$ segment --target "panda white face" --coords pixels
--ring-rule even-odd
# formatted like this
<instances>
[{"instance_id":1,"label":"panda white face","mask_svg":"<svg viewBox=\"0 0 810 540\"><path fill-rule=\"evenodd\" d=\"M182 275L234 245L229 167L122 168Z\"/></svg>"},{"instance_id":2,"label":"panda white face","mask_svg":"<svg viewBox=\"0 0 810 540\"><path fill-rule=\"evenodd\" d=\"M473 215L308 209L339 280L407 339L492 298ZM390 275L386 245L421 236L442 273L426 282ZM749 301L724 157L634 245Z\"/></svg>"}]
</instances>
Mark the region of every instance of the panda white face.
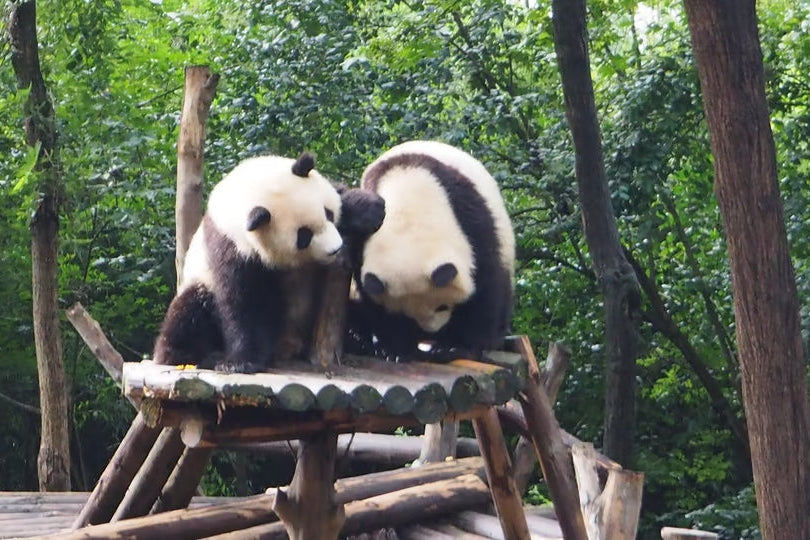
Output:
<instances>
[{"instance_id":1,"label":"panda white face","mask_svg":"<svg viewBox=\"0 0 810 540\"><path fill-rule=\"evenodd\" d=\"M330 182L313 169L314 161L310 155L304 154L297 160L275 156L262 156L245 160L235 168L214 188L209 199L207 212L217 226L246 258L257 255L268 268L295 268L312 262L327 263L333 260L344 244L335 224L340 218L341 198Z\"/></svg>"}]
</instances>

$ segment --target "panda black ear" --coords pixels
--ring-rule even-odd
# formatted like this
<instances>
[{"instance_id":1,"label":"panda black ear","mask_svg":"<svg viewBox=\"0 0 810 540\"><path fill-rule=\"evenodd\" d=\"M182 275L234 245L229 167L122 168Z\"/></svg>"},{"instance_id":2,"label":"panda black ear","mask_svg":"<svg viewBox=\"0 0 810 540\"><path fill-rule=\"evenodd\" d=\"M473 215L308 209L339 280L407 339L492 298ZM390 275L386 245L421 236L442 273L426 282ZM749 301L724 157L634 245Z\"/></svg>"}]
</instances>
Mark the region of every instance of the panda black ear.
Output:
<instances>
[{"instance_id":1,"label":"panda black ear","mask_svg":"<svg viewBox=\"0 0 810 540\"><path fill-rule=\"evenodd\" d=\"M377 275L371 272L368 272L364 274L362 282L363 284L363 291L373 297L381 295L385 290L385 284L381 281Z\"/></svg>"},{"instance_id":2,"label":"panda black ear","mask_svg":"<svg viewBox=\"0 0 810 540\"><path fill-rule=\"evenodd\" d=\"M458 271L455 265L451 263L445 263L435 268L431 275L431 282L437 288L446 286L458 275Z\"/></svg>"},{"instance_id":3,"label":"panda black ear","mask_svg":"<svg viewBox=\"0 0 810 540\"><path fill-rule=\"evenodd\" d=\"M310 152L303 152L293 164L291 170L296 176L307 177L309 173L315 166L315 158Z\"/></svg>"},{"instance_id":4,"label":"panda black ear","mask_svg":"<svg viewBox=\"0 0 810 540\"><path fill-rule=\"evenodd\" d=\"M260 206L256 206L249 212L246 225L248 231L253 231L262 226L265 225L271 221L271 213L265 208Z\"/></svg>"}]
</instances>

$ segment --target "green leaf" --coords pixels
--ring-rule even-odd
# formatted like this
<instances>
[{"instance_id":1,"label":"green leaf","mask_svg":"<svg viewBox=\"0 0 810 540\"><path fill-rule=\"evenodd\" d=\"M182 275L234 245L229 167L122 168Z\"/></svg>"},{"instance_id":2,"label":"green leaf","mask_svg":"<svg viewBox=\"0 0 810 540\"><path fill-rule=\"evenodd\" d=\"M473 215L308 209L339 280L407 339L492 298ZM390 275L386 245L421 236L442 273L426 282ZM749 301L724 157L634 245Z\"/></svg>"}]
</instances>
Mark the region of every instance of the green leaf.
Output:
<instances>
[{"instance_id":1,"label":"green leaf","mask_svg":"<svg viewBox=\"0 0 810 540\"><path fill-rule=\"evenodd\" d=\"M17 179L11 189L11 193L15 194L19 192L24 188L27 187L32 177L32 172L36 165L41 147L41 141L38 141L34 146L29 148L22 165L17 172L16 177Z\"/></svg>"}]
</instances>

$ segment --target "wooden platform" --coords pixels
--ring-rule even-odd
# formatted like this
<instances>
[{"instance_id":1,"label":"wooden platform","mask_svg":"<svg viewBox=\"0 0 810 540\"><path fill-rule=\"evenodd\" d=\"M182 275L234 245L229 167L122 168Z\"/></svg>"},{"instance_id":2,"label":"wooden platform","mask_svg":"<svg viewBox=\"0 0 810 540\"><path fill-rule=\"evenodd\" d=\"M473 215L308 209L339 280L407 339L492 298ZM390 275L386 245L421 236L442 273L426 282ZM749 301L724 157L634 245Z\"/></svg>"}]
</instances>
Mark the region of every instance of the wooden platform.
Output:
<instances>
[{"instance_id":1,"label":"wooden platform","mask_svg":"<svg viewBox=\"0 0 810 540\"><path fill-rule=\"evenodd\" d=\"M66 532L90 494L85 492L55 493L25 492L0 492L0 538L28 538ZM434 538L439 539L457 537L466 533L470 539L503 538L498 517L471 506L470 510L464 510L445 517L439 520L388 529L383 537L382 533L376 538ZM549 506L528 506L524 507L533 539L562 539L562 534L554 517L553 509ZM191 509L220 505L240 500L236 497L195 497L190 504Z\"/></svg>"}]
</instances>

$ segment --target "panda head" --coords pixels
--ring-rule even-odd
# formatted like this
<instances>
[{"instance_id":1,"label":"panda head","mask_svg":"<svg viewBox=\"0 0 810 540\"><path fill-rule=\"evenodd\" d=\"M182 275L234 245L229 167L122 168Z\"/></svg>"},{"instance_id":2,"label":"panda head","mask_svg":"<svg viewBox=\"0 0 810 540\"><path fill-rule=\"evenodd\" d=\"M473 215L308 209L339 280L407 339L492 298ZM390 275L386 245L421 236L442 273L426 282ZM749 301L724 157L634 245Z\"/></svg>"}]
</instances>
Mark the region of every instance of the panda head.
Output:
<instances>
[{"instance_id":1,"label":"panda head","mask_svg":"<svg viewBox=\"0 0 810 540\"><path fill-rule=\"evenodd\" d=\"M314 157L305 152L297 160L276 156L264 156L247 159L234 168L212 191L208 204L208 214L217 226L235 245L237 250L247 258L259 257L265 266L272 268L295 268L311 262L327 263L333 260L344 244L335 224L340 220L341 198L331 183L314 169Z\"/></svg>"}]
</instances>

